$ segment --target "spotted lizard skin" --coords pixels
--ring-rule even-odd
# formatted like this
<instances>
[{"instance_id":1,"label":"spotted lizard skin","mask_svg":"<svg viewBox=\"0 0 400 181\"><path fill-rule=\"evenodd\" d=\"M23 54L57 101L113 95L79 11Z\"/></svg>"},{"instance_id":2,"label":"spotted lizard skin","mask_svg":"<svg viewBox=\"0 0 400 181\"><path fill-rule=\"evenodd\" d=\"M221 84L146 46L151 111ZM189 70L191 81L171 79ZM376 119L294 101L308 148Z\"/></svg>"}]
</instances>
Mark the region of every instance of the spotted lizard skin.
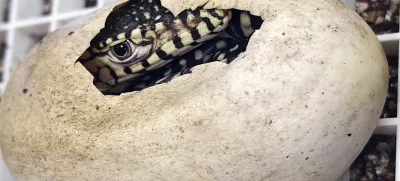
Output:
<instances>
[{"instance_id":1,"label":"spotted lizard skin","mask_svg":"<svg viewBox=\"0 0 400 181\"><path fill-rule=\"evenodd\" d=\"M175 17L169 10L162 6L159 0L131 0L115 7L106 20L104 28L91 40L90 46L77 60L94 76L93 83L104 95L118 95L125 92L138 91L160 83L165 83L176 77L190 72L190 67L214 61L229 63L235 59L240 53L245 51L250 37L256 29L260 28L262 21L260 17L252 16L249 12L232 9L204 9L200 7L193 10L187 9Z\"/></svg>"}]
</instances>

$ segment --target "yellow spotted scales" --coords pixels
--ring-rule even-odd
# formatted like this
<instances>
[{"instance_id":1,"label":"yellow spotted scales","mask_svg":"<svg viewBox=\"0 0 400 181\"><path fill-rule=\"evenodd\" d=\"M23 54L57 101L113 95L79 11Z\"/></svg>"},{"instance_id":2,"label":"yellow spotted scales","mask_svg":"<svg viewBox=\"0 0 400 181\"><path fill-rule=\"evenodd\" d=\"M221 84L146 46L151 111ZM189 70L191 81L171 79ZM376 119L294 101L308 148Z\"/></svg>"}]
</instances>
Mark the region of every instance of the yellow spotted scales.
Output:
<instances>
[{"instance_id":1,"label":"yellow spotted scales","mask_svg":"<svg viewBox=\"0 0 400 181\"><path fill-rule=\"evenodd\" d=\"M167 82L174 77L190 72L190 68L200 64L215 61L230 62L246 49L249 38L256 29L260 28L262 21L260 17L252 16L246 11L219 9L202 9L202 7L192 10L185 10L176 17L167 9L161 6L160 0L131 0L115 7L106 20L104 28L91 40L90 45L78 60L94 77L93 84L104 94L118 95L124 92L138 91L153 85Z\"/></svg>"}]
</instances>

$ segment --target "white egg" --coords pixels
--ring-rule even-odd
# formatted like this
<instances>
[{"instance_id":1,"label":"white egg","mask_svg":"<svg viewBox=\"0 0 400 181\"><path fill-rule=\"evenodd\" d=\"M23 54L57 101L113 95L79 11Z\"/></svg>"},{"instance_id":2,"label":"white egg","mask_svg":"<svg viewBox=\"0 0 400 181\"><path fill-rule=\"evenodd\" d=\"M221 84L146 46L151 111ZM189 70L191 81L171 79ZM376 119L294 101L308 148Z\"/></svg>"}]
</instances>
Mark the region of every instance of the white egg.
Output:
<instances>
[{"instance_id":1,"label":"white egg","mask_svg":"<svg viewBox=\"0 0 400 181\"><path fill-rule=\"evenodd\" d=\"M138 92L127 93L120 96L104 96L92 85L92 77L84 67L75 61L87 47L91 39L102 27L111 8L104 8L83 20L82 24L63 28L51 34L29 54L9 82L0 106L0 144L6 163L16 178L21 181L54 180L86 180L90 181L129 180L214 180L321 181L335 180L345 171L367 142L378 121L386 96L388 76L386 59L382 48L375 35L365 22L338 0L298 0L294 1L266 0L241 1L213 0L205 6L225 7L249 10L255 14L261 14L265 22L260 30L252 38L246 52L227 66L217 62L199 66L182 78ZM191 0L169 0L162 4L175 13L187 8L203 5L205 1ZM67 36L71 31L75 32L73 36Z\"/></svg>"}]
</instances>

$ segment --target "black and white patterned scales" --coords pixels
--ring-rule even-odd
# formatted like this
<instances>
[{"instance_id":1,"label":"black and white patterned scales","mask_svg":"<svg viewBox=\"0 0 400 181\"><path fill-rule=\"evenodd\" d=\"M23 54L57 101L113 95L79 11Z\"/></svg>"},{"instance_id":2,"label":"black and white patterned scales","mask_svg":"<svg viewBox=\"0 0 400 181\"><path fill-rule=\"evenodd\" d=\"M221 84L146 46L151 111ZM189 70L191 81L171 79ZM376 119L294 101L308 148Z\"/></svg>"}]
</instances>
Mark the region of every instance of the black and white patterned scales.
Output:
<instances>
[{"instance_id":1,"label":"black and white patterned scales","mask_svg":"<svg viewBox=\"0 0 400 181\"><path fill-rule=\"evenodd\" d=\"M89 47L78 60L94 77L93 84L104 94L112 94L117 95L125 92L138 91L156 84L168 82L172 78L183 74L190 73L190 68L200 64L216 61L231 63L240 53L245 51L250 37L262 24L262 18L251 15L246 11L218 9L204 9L200 7L194 10L186 10L175 17L170 11L162 6L159 0L132 0L115 7L106 19L105 26L92 40Z\"/></svg>"}]
</instances>

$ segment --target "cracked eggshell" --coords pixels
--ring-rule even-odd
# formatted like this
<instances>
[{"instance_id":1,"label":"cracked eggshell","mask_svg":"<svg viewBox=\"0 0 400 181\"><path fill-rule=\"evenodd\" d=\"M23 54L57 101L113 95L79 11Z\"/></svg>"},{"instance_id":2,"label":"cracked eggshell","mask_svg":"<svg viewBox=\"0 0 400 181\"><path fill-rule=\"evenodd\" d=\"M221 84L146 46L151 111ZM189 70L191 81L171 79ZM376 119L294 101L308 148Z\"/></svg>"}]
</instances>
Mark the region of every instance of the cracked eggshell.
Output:
<instances>
[{"instance_id":1,"label":"cracked eggshell","mask_svg":"<svg viewBox=\"0 0 400 181\"><path fill-rule=\"evenodd\" d=\"M212 63L200 66L191 74L183 76L167 84L152 87L143 91L124 94L120 96L103 96L92 84L92 77L83 66L75 61L85 49L91 39L102 27L111 7L103 8L75 25L62 28L47 36L39 45L35 47L12 77L4 94L0 109L0 144L7 164L14 175L19 181L66 180L160 180L258 180L324 181L337 179L346 170L367 142L375 127L384 103L387 89L388 76L386 59L381 46L375 35L363 20L338 0L302 0L292 1L270 0L237 1L233 0L210 0L206 7L236 8L250 11L263 17L265 21L261 29L253 35L246 51L228 66L218 63ZM197 0L165 0L163 4L177 14L184 8L194 7L205 3Z\"/></svg>"}]
</instances>

